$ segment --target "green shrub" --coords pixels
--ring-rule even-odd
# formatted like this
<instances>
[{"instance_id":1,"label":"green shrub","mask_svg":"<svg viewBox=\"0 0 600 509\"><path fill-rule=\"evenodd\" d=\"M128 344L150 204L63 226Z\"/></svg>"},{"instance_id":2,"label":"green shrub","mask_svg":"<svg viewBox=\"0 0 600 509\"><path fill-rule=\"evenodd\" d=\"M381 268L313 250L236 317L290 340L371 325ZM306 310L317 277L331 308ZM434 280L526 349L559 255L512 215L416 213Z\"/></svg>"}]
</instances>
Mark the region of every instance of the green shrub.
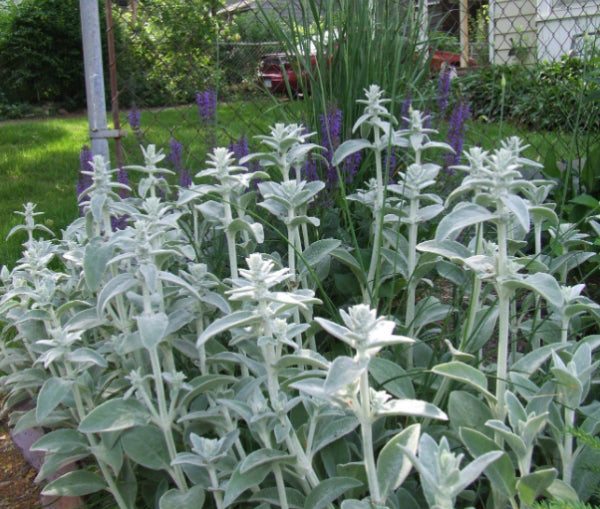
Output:
<instances>
[{"instance_id":1,"label":"green shrub","mask_svg":"<svg viewBox=\"0 0 600 509\"><path fill-rule=\"evenodd\" d=\"M248 12L235 16L233 24L242 41L247 42L271 42L277 40L277 35L271 27L280 23L279 16L275 13L265 12L266 20L259 14L252 12Z\"/></svg>"},{"instance_id":2,"label":"green shrub","mask_svg":"<svg viewBox=\"0 0 600 509\"><path fill-rule=\"evenodd\" d=\"M116 47L121 103L151 106L160 106L168 104L179 104L193 101L196 93L206 87L206 83L214 78L215 45L218 27L213 14L223 2L219 0L204 1L198 0L153 0L144 3L134 20L131 11L123 11L113 16L127 43Z\"/></svg>"},{"instance_id":3,"label":"green shrub","mask_svg":"<svg viewBox=\"0 0 600 509\"><path fill-rule=\"evenodd\" d=\"M591 103L589 108L584 105L584 97L598 89L598 83L591 79L594 66L592 60L584 60L577 58L565 57L557 62L546 62L533 66L512 65L487 67L472 73L461 80L460 85L465 93L469 97L472 111L475 117L485 117L493 121L502 119L539 130L567 129L565 130L596 129L600 128L600 102Z\"/></svg>"},{"instance_id":4,"label":"green shrub","mask_svg":"<svg viewBox=\"0 0 600 509\"><path fill-rule=\"evenodd\" d=\"M12 102L38 103L47 101L60 102L66 106L77 107L83 105L85 94L79 10L77 0L24 0L17 5L8 8L3 16L3 30L0 36L0 77L8 100Z\"/></svg>"},{"instance_id":5,"label":"green shrub","mask_svg":"<svg viewBox=\"0 0 600 509\"><path fill-rule=\"evenodd\" d=\"M11 103L6 97L2 90L0 90L0 120L15 119L22 118L33 111L30 105L23 103Z\"/></svg>"}]
</instances>

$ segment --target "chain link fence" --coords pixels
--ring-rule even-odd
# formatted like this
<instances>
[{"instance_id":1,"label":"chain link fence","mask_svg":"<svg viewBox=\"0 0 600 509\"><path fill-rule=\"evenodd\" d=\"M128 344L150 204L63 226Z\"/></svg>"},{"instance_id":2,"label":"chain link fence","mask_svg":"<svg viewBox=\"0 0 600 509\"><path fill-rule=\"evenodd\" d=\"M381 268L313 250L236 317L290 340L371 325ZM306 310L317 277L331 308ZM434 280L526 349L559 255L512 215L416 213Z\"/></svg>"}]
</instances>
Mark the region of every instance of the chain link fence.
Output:
<instances>
[{"instance_id":1,"label":"chain link fence","mask_svg":"<svg viewBox=\"0 0 600 509\"><path fill-rule=\"evenodd\" d=\"M182 2L159 0L107 0L112 15L111 28L115 34L116 79L112 92L115 121L131 133L121 143L118 164L127 164L139 157L138 144L156 143L168 152L180 145L184 147L186 163L197 168L213 143L235 145L265 130L276 118L267 114L275 103L290 101L286 96L268 97L257 78L262 55L283 51L282 46L276 42L265 18L285 17L290 5L280 0L256 0L228 1L225 9L216 2L193 0ZM543 160L549 147L556 145L556 132L581 127L582 120L573 120L572 106L581 101L582 87L588 86L585 80L597 71L588 55L597 49L600 29L600 8L598 0L427 0L428 30L436 50L446 52L446 63L456 67L461 78L460 90L471 102L471 120L490 124L486 129L474 129L471 142L485 144L485 137L497 137L499 131L491 126L499 122L513 127L499 128L507 134L518 133L533 145L537 158ZM560 90L563 84L577 79L581 82L571 90ZM218 116L204 103L209 100L219 102ZM527 97L531 104L520 104ZM582 115L591 115L589 107ZM476 72L477 78L468 80Z\"/></svg>"}]
</instances>

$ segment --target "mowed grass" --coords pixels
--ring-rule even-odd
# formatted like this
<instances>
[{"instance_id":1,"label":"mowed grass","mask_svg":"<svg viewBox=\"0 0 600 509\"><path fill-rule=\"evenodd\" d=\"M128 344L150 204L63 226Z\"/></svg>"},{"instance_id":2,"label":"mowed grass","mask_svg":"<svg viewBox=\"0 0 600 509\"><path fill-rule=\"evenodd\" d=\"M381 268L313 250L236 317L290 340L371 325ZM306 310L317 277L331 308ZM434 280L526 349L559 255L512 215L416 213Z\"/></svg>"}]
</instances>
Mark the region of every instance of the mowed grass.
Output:
<instances>
[{"instance_id":1,"label":"mowed grass","mask_svg":"<svg viewBox=\"0 0 600 509\"><path fill-rule=\"evenodd\" d=\"M37 218L55 232L65 227L77 216L78 210L76 199L76 183L79 165L79 153L82 146L88 143L88 133L87 118L82 116L74 118L9 122L0 124L0 265L12 265L22 250L21 243L26 240L25 232L17 232L9 240L5 240L11 228L22 222L22 217L12 212L23 209L23 204L29 202L37 203L37 211L45 212Z\"/></svg>"}]
</instances>

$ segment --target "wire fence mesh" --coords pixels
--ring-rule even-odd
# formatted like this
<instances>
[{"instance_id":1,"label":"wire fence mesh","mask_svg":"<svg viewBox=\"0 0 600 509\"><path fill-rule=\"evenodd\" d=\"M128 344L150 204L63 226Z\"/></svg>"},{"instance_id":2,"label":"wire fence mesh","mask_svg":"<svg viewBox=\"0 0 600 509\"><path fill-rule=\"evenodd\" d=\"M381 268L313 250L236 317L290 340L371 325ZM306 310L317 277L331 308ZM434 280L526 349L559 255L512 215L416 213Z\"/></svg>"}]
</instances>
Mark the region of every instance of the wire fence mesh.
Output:
<instances>
[{"instance_id":1,"label":"wire fence mesh","mask_svg":"<svg viewBox=\"0 0 600 509\"><path fill-rule=\"evenodd\" d=\"M126 164L139 156L138 144L156 143L171 154L183 150L182 161L172 163L198 167L211 144L238 146L263 130L276 118L267 114L276 103L290 101L286 94L270 98L257 78L261 57L283 51L265 20L283 18L291 12L288 2L273 0L228 1L226 6L201 0L175 1L107 0L112 16L111 27L116 36L115 51L117 75L112 93L118 113L115 117L131 134L121 142L120 164ZM586 67L586 57L596 48L600 29L600 8L598 0L429 0L426 6L429 34L435 49L444 53L446 62L457 68L462 81L458 90L471 101L471 121L480 123L472 130L470 142L484 145L499 134L520 134L531 144L537 158L544 160L549 149L565 142L557 132L589 127L581 118L574 119L573 104L581 103L582 86L587 86L585 72L593 76L594 67ZM564 82L565 77L582 81L578 89L556 93ZM525 88L535 81L547 94ZM579 57L578 67L568 61L570 57ZM588 115L589 111L578 111L580 117ZM432 73L430 80L437 79L438 74ZM477 78L468 79L476 71Z\"/></svg>"}]
</instances>

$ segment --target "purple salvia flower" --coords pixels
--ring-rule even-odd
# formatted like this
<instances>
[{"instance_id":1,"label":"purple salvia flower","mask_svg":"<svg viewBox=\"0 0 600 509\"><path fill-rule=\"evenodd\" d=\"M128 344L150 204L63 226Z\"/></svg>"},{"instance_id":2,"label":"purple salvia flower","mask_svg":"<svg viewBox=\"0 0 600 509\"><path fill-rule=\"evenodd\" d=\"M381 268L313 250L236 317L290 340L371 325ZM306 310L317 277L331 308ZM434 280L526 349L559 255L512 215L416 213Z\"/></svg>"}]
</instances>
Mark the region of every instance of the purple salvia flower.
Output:
<instances>
[{"instance_id":1,"label":"purple salvia flower","mask_svg":"<svg viewBox=\"0 0 600 509\"><path fill-rule=\"evenodd\" d=\"M141 126L141 121L140 112L137 107L132 107L127 113L127 120L132 130L136 135L142 135Z\"/></svg>"},{"instance_id":2,"label":"purple salvia flower","mask_svg":"<svg viewBox=\"0 0 600 509\"><path fill-rule=\"evenodd\" d=\"M196 96L196 103L198 107L198 113L201 123L207 124L211 121L215 120L216 116L216 92L211 90L206 91L198 92Z\"/></svg>"},{"instance_id":3,"label":"purple salvia flower","mask_svg":"<svg viewBox=\"0 0 600 509\"><path fill-rule=\"evenodd\" d=\"M392 150L388 147L384 154L384 167L389 174L393 172L396 167L397 161L396 155L394 150Z\"/></svg>"},{"instance_id":4,"label":"purple salvia flower","mask_svg":"<svg viewBox=\"0 0 600 509\"><path fill-rule=\"evenodd\" d=\"M451 70L448 66L442 70L439 77L438 88L438 93L436 103L438 105L440 112L440 116L443 118L448 107L449 97L450 92Z\"/></svg>"},{"instance_id":5,"label":"purple salvia flower","mask_svg":"<svg viewBox=\"0 0 600 509\"><path fill-rule=\"evenodd\" d=\"M192 183L190 170L184 167L182 154L183 150L182 143L172 137L170 144L170 152L168 157L174 170L179 176L179 185L186 188L190 187Z\"/></svg>"},{"instance_id":6,"label":"purple salvia flower","mask_svg":"<svg viewBox=\"0 0 600 509\"><path fill-rule=\"evenodd\" d=\"M248 138L245 136L239 138L235 142L231 142L228 146L228 150L233 153L234 156L238 161L249 154ZM262 171L260 166L257 161L252 162L248 161L241 165L246 167L251 174L257 171ZM262 179L253 179L250 185L252 189L257 189L258 183L262 182Z\"/></svg>"},{"instance_id":7,"label":"purple salvia flower","mask_svg":"<svg viewBox=\"0 0 600 509\"><path fill-rule=\"evenodd\" d=\"M342 120L342 111L334 106L329 108L325 115L320 115L322 138L321 144L325 148L324 155L329 163L332 161L334 152L339 146L341 142Z\"/></svg>"},{"instance_id":8,"label":"purple salvia flower","mask_svg":"<svg viewBox=\"0 0 600 509\"><path fill-rule=\"evenodd\" d=\"M423 121L422 124L424 129L429 129L433 128L432 121L432 116L430 111L427 107L423 112L423 118L422 116Z\"/></svg>"},{"instance_id":9,"label":"purple salvia flower","mask_svg":"<svg viewBox=\"0 0 600 509\"><path fill-rule=\"evenodd\" d=\"M117 173L117 181L122 184L129 186L129 181L127 171L125 168L121 167ZM121 198L126 198L130 196L130 194L129 190L125 189L120 189L119 194Z\"/></svg>"},{"instance_id":10,"label":"purple salvia flower","mask_svg":"<svg viewBox=\"0 0 600 509\"><path fill-rule=\"evenodd\" d=\"M169 160L171 161L173 169L178 172L182 167L183 163L182 158L182 144L172 137L170 143L170 149Z\"/></svg>"},{"instance_id":11,"label":"purple salvia flower","mask_svg":"<svg viewBox=\"0 0 600 509\"><path fill-rule=\"evenodd\" d=\"M445 167L448 172L452 174L451 167L458 164L460 160L460 156L463 146L466 129L466 122L470 116L470 111L468 103L461 99L455 106L450 116L447 138L448 144L454 149L455 153L448 153L446 156L446 162Z\"/></svg>"},{"instance_id":12,"label":"purple salvia flower","mask_svg":"<svg viewBox=\"0 0 600 509\"><path fill-rule=\"evenodd\" d=\"M206 142L207 150L210 150L211 147L215 147L217 143L214 129L216 118L216 101L217 99L216 92L210 90L208 91L198 92L196 96L196 101L200 123L205 126L212 126L212 129L208 133Z\"/></svg>"},{"instance_id":13,"label":"purple salvia flower","mask_svg":"<svg viewBox=\"0 0 600 509\"><path fill-rule=\"evenodd\" d=\"M308 157L301 169L301 174L304 180L311 182L312 181L318 180L319 176L318 175L317 165L315 159L312 157Z\"/></svg>"},{"instance_id":14,"label":"purple salvia flower","mask_svg":"<svg viewBox=\"0 0 600 509\"><path fill-rule=\"evenodd\" d=\"M410 111L412 107L412 94L409 92L406 97L402 104L401 109L401 118L400 127L403 129L408 129L410 125Z\"/></svg>"},{"instance_id":15,"label":"purple salvia flower","mask_svg":"<svg viewBox=\"0 0 600 509\"><path fill-rule=\"evenodd\" d=\"M323 193L322 196L325 201L324 205L328 205L331 201L332 192L338 187L339 176L337 168L331 164L335 151L339 146L341 142L342 122L342 112L334 105L328 108L325 114L320 115L321 140L321 144L324 148L323 155L327 162L322 171L327 193ZM315 174L318 172L310 166L307 169L307 175L310 173ZM339 171L343 171L342 167Z\"/></svg>"},{"instance_id":16,"label":"purple salvia flower","mask_svg":"<svg viewBox=\"0 0 600 509\"><path fill-rule=\"evenodd\" d=\"M189 169L182 168L179 173L179 182L181 187L187 188L191 187L192 183L192 179L191 172Z\"/></svg>"},{"instance_id":17,"label":"purple salvia flower","mask_svg":"<svg viewBox=\"0 0 600 509\"><path fill-rule=\"evenodd\" d=\"M128 216L124 216L114 217L115 216L111 217L111 227L113 232L126 229L127 225Z\"/></svg>"},{"instance_id":18,"label":"purple salvia flower","mask_svg":"<svg viewBox=\"0 0 600 509\"><path fill-rule=\"evenodd\" d=\"M235 158L239 160L249 154L248 141L247 136L241 136L237 141L233 142L228 145L228 149L232 152ZM249 168L248 163L244 165Z\"/></svg>"},{"instance_id":19,"label":"purple salvia flower","mask_svg":"<svg viewBox=\"0 0 600 509\"><path fill-rule=\"evenodd\" d=\"M344 168L343 166L345 180L346 185L352 183L359 169L362 158L362 152L358 151L349 156L344 163Z\"/></svg>"}]
</instances>

